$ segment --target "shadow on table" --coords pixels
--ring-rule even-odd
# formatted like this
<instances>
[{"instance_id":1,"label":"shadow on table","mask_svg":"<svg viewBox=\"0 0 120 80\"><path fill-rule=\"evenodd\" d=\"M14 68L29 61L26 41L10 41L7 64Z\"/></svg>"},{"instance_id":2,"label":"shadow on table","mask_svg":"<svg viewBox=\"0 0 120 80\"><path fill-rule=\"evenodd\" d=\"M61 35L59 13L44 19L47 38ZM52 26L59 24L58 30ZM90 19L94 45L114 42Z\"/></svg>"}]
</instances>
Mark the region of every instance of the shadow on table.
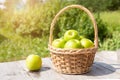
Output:
<instances>
[{"instance_id":1,"label":"shadow on table","mask_svg":"<svg viewBox=\"0 0 120 80\"><path fill-rule=\"evenodd\" d=\"M51 70L50 69L50 67L45 67L43 66L40 70L32 71L28 71L27 74L32 75L34 77L40 77L40 73L43 71Z\"/></svg>"},{"instance_id":2,"label":"shadow on table","mask_svg":"<svg viewBox=\"0 0 120 80\"><path fill-rule=\"evenodd\" d=\"M92 76L102 76L111 74L115 72L117 70L115 68L108 64L101 62L94 62L93 67L92 65L91 71L83 75Z\"/></svg>"},{"instance_id":3,"label":"shadow on table","mask_svg":"<svg viewBox=\"0 0 120 80\"><path fill-rule=\"evenodd\" d=\"M49 67L43 67L42 66L41 71L46 71L52 69Z\"/></svg>"},{"instance_id":4,"label":"shadow on table","mask_svg":"<svg viewBox=\"0 0 120 80\"><path fill-rule=\"evenodd\" d=\"M118 64L109 64L116 67L115 68L117 71L119 69L120 71L120 63Z\"/></svg>"},{"instance_id":5,"label":"shadow on table","mask_svg":"<svg viewBox=\"0 0 120 80\"><path fill-rule=\"evenodd\" d=\"M39 72L37 73L44 71L46 71L50 69L50 67L43 67L39 70L27 71L32 73L36 73Z\"/></svg>"}]
</instances>

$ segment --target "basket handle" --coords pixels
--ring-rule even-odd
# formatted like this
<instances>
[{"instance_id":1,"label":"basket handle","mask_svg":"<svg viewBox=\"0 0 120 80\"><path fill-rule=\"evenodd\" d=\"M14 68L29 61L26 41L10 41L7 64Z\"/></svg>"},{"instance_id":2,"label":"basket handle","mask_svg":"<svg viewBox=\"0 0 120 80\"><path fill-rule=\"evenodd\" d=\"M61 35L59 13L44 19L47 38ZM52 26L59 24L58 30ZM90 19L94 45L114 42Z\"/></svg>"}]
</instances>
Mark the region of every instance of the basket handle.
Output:
<instances>
[{"instance_id":1,"label":"basket handle","mask_svg":"<svg viewBox=\"0 0 120 80\"><path fill-rule=\"evenodd\" d=\"M52 36L54 28L54 27L57 20L57 19L60 15L61 14L65 11L71 8L78 8L82 10L87 13L91 20L94 27L94 44L97 49L98 47L98 31L96 22L93 15L92 14L88 9L80 5L70 5L60 10L56 15L52 21L50 29L49 43L51 46L53 39L53 34Z\"/></svg>"}]
</instances>

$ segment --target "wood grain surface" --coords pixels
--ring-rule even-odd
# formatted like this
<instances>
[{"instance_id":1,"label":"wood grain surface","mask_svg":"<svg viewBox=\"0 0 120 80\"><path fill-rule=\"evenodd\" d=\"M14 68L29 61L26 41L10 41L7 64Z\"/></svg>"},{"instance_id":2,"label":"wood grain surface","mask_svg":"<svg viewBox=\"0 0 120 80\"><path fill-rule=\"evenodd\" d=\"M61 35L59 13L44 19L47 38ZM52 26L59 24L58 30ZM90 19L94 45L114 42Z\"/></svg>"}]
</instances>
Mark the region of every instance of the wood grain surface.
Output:
<instances>
[{"instance_id":1,"label":"wood grain surface","mask_svg":"<svg viewBox=\"0 0 120 80\"><path fill-rule=\"evenodd\" d=\"M53 68L53 66L50 58L43 58L42 60L43 62L41 70L40 70L36 72L31 72L27 70L29 69L27 69L25 64L25 60L16 61L10 62L0 63L0 80L94 80L101 79L106 80L104 79L120 80L120 62L118 61L117 54L115 51L100 51L102 52L97 52L96 55L93 66L92 67L90 72L85 74L79 75L69 75L57 73Z\"/></svg>"}]
</instances>

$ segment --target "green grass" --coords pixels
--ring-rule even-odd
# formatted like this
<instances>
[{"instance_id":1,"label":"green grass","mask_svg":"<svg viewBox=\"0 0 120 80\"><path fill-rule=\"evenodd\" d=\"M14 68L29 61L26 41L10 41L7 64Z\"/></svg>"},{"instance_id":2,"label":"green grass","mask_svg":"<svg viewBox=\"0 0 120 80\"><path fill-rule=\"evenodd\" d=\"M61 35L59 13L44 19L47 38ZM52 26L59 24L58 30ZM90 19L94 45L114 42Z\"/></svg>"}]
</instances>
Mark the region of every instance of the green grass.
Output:
<instances>
[{"instance_id":1,"label":"green grass","mask_svg":"<svg viewBox=\"0 0 120 80\"><path fill-rule=\"evenodd\" d=\"M120 10L118 11L114 11L110 12L112 11L106 12L101 12L100 15L101 19L106 23L108 24L108 27L111 31L120 30Z\"/></svg>"},{"instance_id":2,"label":"green grass","mask_svg":"<svg viewBox=\"0 0 120 80\"><path fill-rule=\"evenodd\" d=\"M27 37L21 37L20 35L16 34L10 29L6 27L0 29L0 35L1 33L0 38L1 39L2 39L0 42L0 62L10 61L24 59L30 54L37 54L41 56L41 57L45 57L49 56L49 53L47 48L48 42L48 36L44 36L41 38L35 37L37 38L33 38L29 36Z\"/></svg>"},{"instance_id":3,"label":"green grass","mask_svg":"<svg viewBox=\"0 0 120 80\"><path fill-rule=\"evenodd\" d=\"M33 39L30 37L26 37L26 38L16 41L8 40L10 39L5 40L0 43L0 62L9 61L17 60L21 59L25 59L29 54L37 54L41 56L41 57L45 57L49 56L48 50L47 48L47 44L48 40L47 42L48 38L47 37L41 38L43 39L39 38L35 38Z\"/></svg>"},{"instance_id":4,"label":"green grass","mask_svg":"<svg viewBox=\"0 0 120 80\"><path fill-rule=\"evenodd\" d=\"M103 21L103 22L107 23L107 26L109 30L110 32L111 30L112 36L111 38L107 38L106 41L105 39L103 43L100 43L100 49L103 50L115 50L120 49L120 11L115 11L111 12L102 12L101 11L100 16Z\"/></svg>"}]
</instances>

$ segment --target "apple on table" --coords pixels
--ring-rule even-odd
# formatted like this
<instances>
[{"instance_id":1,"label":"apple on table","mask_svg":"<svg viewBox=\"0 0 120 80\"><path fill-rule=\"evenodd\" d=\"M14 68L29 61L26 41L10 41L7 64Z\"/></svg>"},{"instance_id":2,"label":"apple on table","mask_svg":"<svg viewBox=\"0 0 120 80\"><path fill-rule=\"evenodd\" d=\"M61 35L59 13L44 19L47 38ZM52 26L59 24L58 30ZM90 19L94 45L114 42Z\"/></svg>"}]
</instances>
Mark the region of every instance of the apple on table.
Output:
<instances>
[{"instance_id":1,"label":"apple on table","mask_svg":"<svg viewBox=\"0 0 120 80\"><path fill-rule=\"evenodd\" d=\"M26 65L29 71L35 71L40 70L40 69L42 66L42 60L40 56L38 55L33 54L29 55L26 59Z\"/></svg>"}]
</instances>

